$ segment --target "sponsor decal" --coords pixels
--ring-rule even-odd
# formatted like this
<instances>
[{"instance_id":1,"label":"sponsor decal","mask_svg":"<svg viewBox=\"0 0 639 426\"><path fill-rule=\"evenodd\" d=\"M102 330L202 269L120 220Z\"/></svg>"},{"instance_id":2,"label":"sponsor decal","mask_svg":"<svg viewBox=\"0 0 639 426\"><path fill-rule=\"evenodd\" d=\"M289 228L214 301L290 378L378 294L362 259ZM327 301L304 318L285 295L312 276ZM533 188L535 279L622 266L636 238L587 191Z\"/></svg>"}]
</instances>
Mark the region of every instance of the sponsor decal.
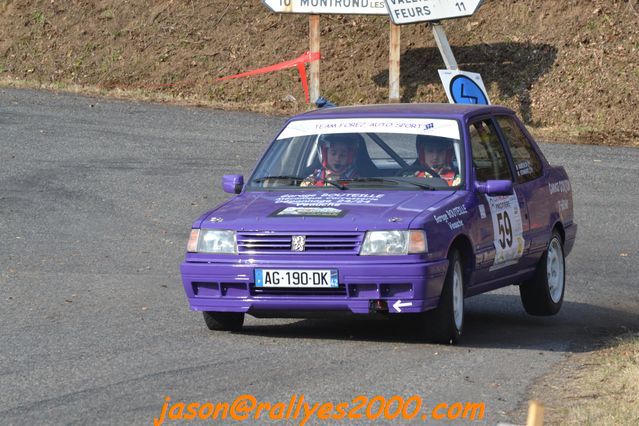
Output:
<instances>
[{"instance_id":1,"label":"sponsor decal","mask_svg":"<svg viewBox=\"0 0 639 426\"><path fill-rule=\"evenodd\" d=\"M440 223L444 222L448 225L451 230L459 229L459 228L463 227L464 223L459 217L467 214L468 212L464 204L448 209L441 214L434 216L435 222Z\"/></svg>"},{"instance_id":2,"label":"sponsor decal","mask_svg":"<svg viewBox=\"0 0 639 426\"><path fill-rule=\"evenodd\" d=\"M306 194L283 194L275 200L275 204L285 204L300 207L338 207L344 205L361 205L372 204L383 198L385 194L351 193L308 193Z\"/></svg>"},{"instance_id":3,"label":"sponsor decal","mask_svg":"<svg viewBox=\"0 0 639 426\"><path fill-rule=\"evenodd\" d=\"M566 199L561 199L557 201L557 205L559 212L562 212L569 209L569 201Z\"/></svg>"},{"instance_id":4,"label":"sponsor decal","mask_svg":"<svg viewBox=\"0 0 639 426\"><path fill-rule=\"evenodd\" d=\"M563 180L548 184L550 195L554 194L555 193L567 193L571 191L571 186L569 180L565 179Z\"/></svg>"},{"instance_id":5,"label":"sponsor decal","mask_svg":"<svg viewBox=\"0 0 639 426\"><path fill-rule=\"evenodd\" d=\"M298 217L302 216L319 217L343 217L347 211L330 207L285 207L277 210L270 215L272 217Z\"/></svg>"},{"instance_id":6,"label":"sponsor decal","mask_svg":"<svg viewBox=\"0 0 639 426\"><path fill-rule=\"evenodd\" d=\"M485 206L482 204L481 203L478 207L481 220L486 218L486 213Z\"/></svg>"},{"instance_id":7,"label":"sponsor decal","mask_svg":"<svg viewBox=\"0 0 639 426\"><path fill-rule=\"evenodd\" d=\"M528 160L523 160L515 165L516 171L518 176L523 176L534 173L534 170L532 166Z\"/></svg>"}]
</instances>

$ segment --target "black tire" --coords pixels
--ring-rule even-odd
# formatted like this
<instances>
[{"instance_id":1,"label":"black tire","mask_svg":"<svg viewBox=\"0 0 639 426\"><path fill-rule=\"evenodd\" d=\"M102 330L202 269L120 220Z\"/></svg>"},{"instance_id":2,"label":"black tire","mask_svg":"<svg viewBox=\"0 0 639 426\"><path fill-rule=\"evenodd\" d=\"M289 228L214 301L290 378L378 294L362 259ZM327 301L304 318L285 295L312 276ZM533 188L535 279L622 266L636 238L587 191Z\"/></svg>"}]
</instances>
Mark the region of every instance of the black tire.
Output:
<instances>
[{"instance_id":1,"label":"black tire","mask_svg":"<svg viewBox=\"0 0 639 426\"><path fill-rule=\"evenodd\" d=\"M556 230L554 229L546 251L540 260L536 268L533 278L523 283L519 286L520 290L520 295L524 308L528 314L538 316L548 316L556 314L560 309L563 301L565 289L565 261L562 238Z\"/></svg>"},{"instance_id":2,"label":"black tire","mask_svg":"<svg viewBox=\"0 0 639 426\"><path fill-rule=\"evenodd\" d=\"M241 330L243 325L245 314L236 312L210 312L204 311L203 314L205 323L210 330L237 331Z\"/></svg>"},{"instance_id":3,"label":"black tire","mask_svg":"<svg viewBox=\"0 0 639 426\"><path fill-rule=\"evenodd\" d=\"M422 329L427 340L434 343L451 344L457 343L462 335L464 318L464 282L463 265L460 253L455 250L450 253L448 257L449 263L438 307L433 310L425 312L421 315L422 324Z\"/></svg>"}]
</instances>

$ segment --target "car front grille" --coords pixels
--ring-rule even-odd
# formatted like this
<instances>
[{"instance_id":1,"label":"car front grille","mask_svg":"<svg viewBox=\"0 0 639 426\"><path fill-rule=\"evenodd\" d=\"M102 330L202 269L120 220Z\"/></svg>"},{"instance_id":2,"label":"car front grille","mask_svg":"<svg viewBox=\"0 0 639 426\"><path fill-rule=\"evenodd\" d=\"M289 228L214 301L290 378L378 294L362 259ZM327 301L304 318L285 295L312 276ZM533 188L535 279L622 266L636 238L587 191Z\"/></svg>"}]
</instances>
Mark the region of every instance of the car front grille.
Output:
<instances>
[{"instance_id":1,"label":"car front grille","mask_svg":"<svg viewBox=\"0 0 639 426\"><path fill-rule=\"evenodd\" d=\"M249 288L250 293L255 296L264 295L298 296L346 296L347 292L346 285L342 284L335 288L327 288L323 289L313 288L269 288L257 287L252 283Z\"/></svg>"},{"instance_id":2,"label":"car front grille","mask_svg":"<svg viewBox=\"0 0 639 426\"><path fill-rule=\"evenodd\" d=\"M306 233L284 232L267 233L259 232L238 232L237 236L238 252L241 254L275 254L279 253L304 254L358 254L361 246L364 234L356 232L346 233ZM292 240L294 236L304 236L305 242L303 251L299 251L293 250Z\"/></svg>"}]
</instances>

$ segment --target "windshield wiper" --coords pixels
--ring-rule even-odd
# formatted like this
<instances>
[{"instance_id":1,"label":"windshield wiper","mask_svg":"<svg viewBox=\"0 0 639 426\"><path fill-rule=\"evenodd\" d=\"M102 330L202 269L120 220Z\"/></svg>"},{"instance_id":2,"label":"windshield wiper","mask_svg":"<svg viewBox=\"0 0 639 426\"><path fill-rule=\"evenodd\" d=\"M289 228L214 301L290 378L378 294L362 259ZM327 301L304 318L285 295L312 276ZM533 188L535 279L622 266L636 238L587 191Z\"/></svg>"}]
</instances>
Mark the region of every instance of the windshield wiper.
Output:
<instances>
[{"instance_id":1,"label":"windshield wiper","mask_svg":"<svg viewBox=\"0 0 639 426\"><path fill-rule=\"evenodd\" d=\"M400 183L408 183L424 189L432 190L441 189L436 186L423 182L419 182L412 180L408 180L404 178L393 178L388 180L394 181Z\"/></svg>"},{"instance_id":2,"label":"windshield wiper","mask_svg":"<svg viewBox=\"0 0 639 426\"><path fill-rule=\"evenodd\" d=\"M401 178L381 177L362 177L360 178L355 178L347 180L349 182L385 182L402 183L406 183L414 185L424 189L433 190L437 188L426 183L418 182L407 180Z\"/></svg>"},{"instance_id":3,"label":"windshield wiper","mask_svg":"<svg viewBox=\"0 0 639 426\"><path fill-rule=\"evenodd\" d=\"M293 176L281 175L277 175L275 176L266 176L253 179L252 182L256 183L260 183L271 179L278 180L276 179L283 180L287 180L285 179L296 181L301 181L305 179L303 177Z\"/></svg>"},{"instance_id":4,"label":"windshield wiper","mask_svg":"<svg viewBox=\"0 0 639 426\"><path fill-rule=\"evenodd\" d=\"M276 175L274 176L266 176L253 179L252 182L256 183L260 183L271 179L278 180L276 179L283 180L291 180L295 182L300 182L305 180L307 178L295 176L281 175ZM330 179L326 179L322 181L331 185L343 190L347 189L347 187L341 184L336 181L328 180Z\"/></svg>"}]
</instances>

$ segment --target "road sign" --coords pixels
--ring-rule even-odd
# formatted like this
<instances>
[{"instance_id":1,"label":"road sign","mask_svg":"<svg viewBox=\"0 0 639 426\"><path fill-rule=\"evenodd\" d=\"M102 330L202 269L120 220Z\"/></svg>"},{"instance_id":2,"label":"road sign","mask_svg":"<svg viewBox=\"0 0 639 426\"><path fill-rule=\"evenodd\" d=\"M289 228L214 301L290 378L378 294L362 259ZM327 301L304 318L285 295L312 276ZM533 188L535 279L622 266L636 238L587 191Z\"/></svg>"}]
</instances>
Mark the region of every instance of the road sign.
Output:
<instances>
[{"instance_id":1,"label":"road sign","mask_svg":"<svg viewBox=\"0 0 639 426\"><path fill-rule=\"evenodd\" d=\"M282 13L315 14L349 14L372 15L389 15L384 0L262 0L262 3L273 12Z\"/></svg>"},{"instance_id":2,"label":"road sign","mask_svg":"<svg viewBox=\"0 0 639 426\"><path fill-rule=\"evenodd\" d=\"M386 0L389 14L394 23L399 25L419 22L436 21L440 20L470 16L475 13L484 0Z\"/></svg>"},{"instance_id":3,"label":"road sign","mask_svg":"<svg viewBox=\"0 0 639 426\"><path fill-rule=\"evenodd\" d=\"M438 70L440 77L445 89L449 102L461 104L482 104L489 105L490 103L481 75L477 73L468 72L457 70Z\"/></svg>"}]
</instances>

